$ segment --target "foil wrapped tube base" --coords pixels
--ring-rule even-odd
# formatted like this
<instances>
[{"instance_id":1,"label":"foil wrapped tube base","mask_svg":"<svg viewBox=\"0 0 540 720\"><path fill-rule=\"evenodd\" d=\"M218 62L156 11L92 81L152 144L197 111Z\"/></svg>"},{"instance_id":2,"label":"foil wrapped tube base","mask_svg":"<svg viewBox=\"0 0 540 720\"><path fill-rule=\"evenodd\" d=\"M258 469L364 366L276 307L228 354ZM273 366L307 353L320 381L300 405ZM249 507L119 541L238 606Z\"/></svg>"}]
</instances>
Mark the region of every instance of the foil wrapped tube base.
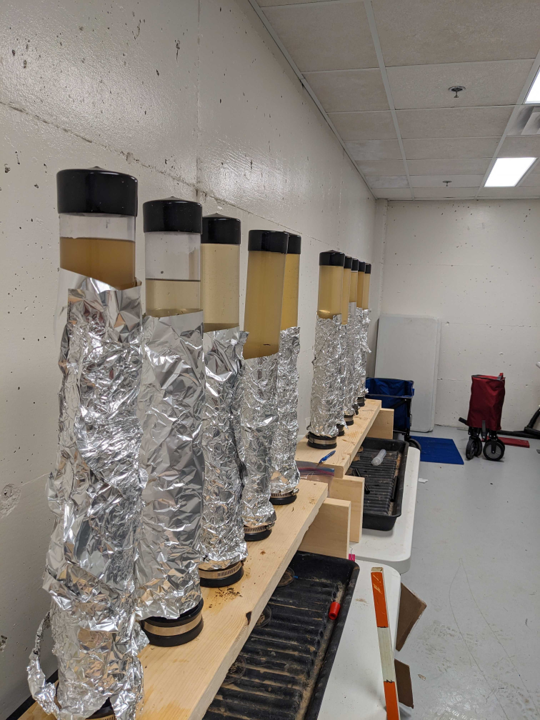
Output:
<instances>
[{"instance_id":1,"label":"foil wrapped tube base","mask_svg":"<svg viewBox=\"0 0 540 720\"><path fill-rule=\"evenodd\" d=\"M43 586L53 598L52 609L40 626L28 668L30 692L45 711L63 720L79 720L90 716L110 700L118 720L133 720L142 697L142 669L137 655L147 642L135 620L133 569L137 550L136 542L142 519L142 493L147 479L138 462L142 433L136 410L142 370L142 315L140 286L121 291L92 278L61 270L59 277L58 307L55 323L61 344L59 364L63 375L59 398L60 415L56 466L49 479L48 500L56 519L47 555ZM47 625L51 627L54 654L58 657L59 681L57 689L46 681L40 665L41 638Z\"/></svg>"},{"instance_id":2,"label":"foil wrapped tube base","mask_svg":"<svg viewBox=\"0 0 540 720\"><path fill-rule=\"evenodd\" d=\"M203 315L201 311L168 317L146 317L144 321L143 370L138 406L143 432L139 461L149 477L142 497L144 505L135 571L138 619L155 618L176 621L201 603L198 564L201 560L200 543L204 465L202 446L202 419L205 396L205 370L203 356Z\"/></svg>"},{"instance_id":3,"label":"foil wrapped tube base","mask_svg":"<svg viewBox=\"0 0 540 720\"><path fill-rule=\"evenodd\" d=\"M338 435L338 424L343 424L343 404L342 387L339 380L341 376L341 315L339 314L331 318L320 318L317 314L313 366L313 377L311 395L309 433L313 438L322 438L328 440L326 446L335 448L335 439Z\"/></svg>"},{"instance_id":4,"label":"foil wrapped tube base","mask_svg":"<svg viewBox=\"0 0 540 720\"><path fill-rule=\"evenodd\" d=\"M365 403L365 397L367 393L366 389L367 363L368 357L371 352L368 343L368 333L370 321L369 315L371 311L369 309L365 310L361 310L360 322L361 326L360 333L360 351L359 355L360 359L358 370L358 399L362 407Z\"/></svg>"},{"instance_id":5,"label":"foil wrapped tube base","mask_svg":"<svg viewBox=\"0 0 540 720\"><path fill-rule=\"evenodd\" d=\"M346 330L345 335L345 388L344 417L347 425L351 425L354 423L355 409L355 405L357 397L358 384L356 381L356 364L357 330L356 303L350 302L348 312L348 323L344 326Z\"/></svg>"},{"instance_id":6,"label":"foil wrapped tube base","mask_svg":"<svg viewBox=\"0 0 540 720\"><path fill-rule=\"evenodd\" d=\"M243 362L242 351L248 334L237 327L205 333L203 339L206 377L206 396L202 428L205 469L201 539L201 552L202 562L198 565L202 585L219 582L241 575L243 561L247 558L247 546L245 541L241 502L243 485L240 470L240 462L233 427L233 406Z\"/></svg>"},{"instance_id":7,"label":"foil wrapped tube base","mask_svg":"<svg viewBox=\"0 0 540 720\"><path fill-rule=\"evenodd\" d=\"M276 514L270 501L272 469L272 445L277 422L277 402L276 398L278 363L279 352L269 356L244 360L238 386L237 401L238 420L236 428L239 432L238 441L239 454L243 467L242 515L246 540L263 539L256 536L270 532L276 520Z\"/></svg>"},{"instance_id":8,"label":"foil wrapped tube base","mask_svg":"<svg viewBox=\"0 0 540 720\"><path fill-rule=\"evenodd\" d=\"M272 460L273 472L271 482L271 502L276 505L282 502L293 502L297 493L300 476L295 459L298 434L298 389L299 375L297 366L300 349L300 327L292 327L281 331L278 358L277 397L277 422L272 447Z\"/></svg>"}]
</instances>

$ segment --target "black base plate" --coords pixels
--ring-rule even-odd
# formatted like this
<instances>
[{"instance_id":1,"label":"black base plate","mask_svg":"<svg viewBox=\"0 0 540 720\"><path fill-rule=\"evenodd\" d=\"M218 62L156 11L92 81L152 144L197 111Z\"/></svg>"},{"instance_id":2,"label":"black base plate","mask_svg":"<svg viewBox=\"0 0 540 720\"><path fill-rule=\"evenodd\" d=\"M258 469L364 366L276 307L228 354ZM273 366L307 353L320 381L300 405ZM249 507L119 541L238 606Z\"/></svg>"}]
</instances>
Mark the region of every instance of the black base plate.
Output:
<instances>
[{"instance_id":1,"label":"black base plate","mask_svg":"<svg viewBox=\"0 0 540 720\"><path fill-rule=\"evenodd\" d=\"M201 632L203 628L203 619L201 615L199 623L190 630L183 633L168 635L157 634L146 628L146 621L168 630L173 630L176 626L180 631L183 626L192 623L202 611L204 602L201 598L199 604L176 619L172 620L155 617L148 618L141 622L141 626L148 638L151 644L163 647L171 647L185 644L196 638Z\"/></svg>"},{"instance_id":2,"label":"black base plate","mask_svg":"<svg viewBox=\"0 0 540 720\"><path fill-rule=\"evenodd\" d=\"M244 573L244 569L242 565L238 571L228 577L211 579L213 578L200 577L200 585L203 587L208 587L213 588L224 587L232 585L239 581L243 577Z\"/></svg>"},{"instance_id":3,"label":"black base plate","mask_svg":"<svg viewBox=\"0 0 540 720\"><path fill-rule=\"evenodd\" d=\"M337 447L337 439L323 436L315 436L308 432L307 439L307 443L309 447L311 447L322 450L329 450L333 449Z\"/></svg>"},{"instance_id":4,"label":"black base plate","mask_svg":"<svg viewBox=\"0 0 540 720\"><path fill-rule=\"evenodd\" d=\"M257 533L245 534L245 541L248 542L260 541L265 539L269 537L273 529L270 528Z\"/></svg>"},{"instance_id":5,"label":"black base plate","mask_svg":"<svg viewBox=\"0 0 540 720\"><path fill-rule=\"evenodd\" d=\"M296 493L283 496L277 496L275 497L271 496L270 500L271 504L276 505L286 505L291 504L295 502L297 498L297 494Z\"/></svg>"}]
</instances>

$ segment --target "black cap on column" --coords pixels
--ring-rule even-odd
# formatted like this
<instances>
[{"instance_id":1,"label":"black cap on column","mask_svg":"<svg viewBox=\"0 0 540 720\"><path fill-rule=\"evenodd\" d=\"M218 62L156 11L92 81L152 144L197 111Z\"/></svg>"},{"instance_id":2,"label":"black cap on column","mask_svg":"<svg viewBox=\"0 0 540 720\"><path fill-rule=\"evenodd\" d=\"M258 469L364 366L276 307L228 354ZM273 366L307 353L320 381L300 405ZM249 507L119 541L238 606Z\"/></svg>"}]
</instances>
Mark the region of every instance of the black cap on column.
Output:
<instances>
[{"instance_id":1,"label":"black cap on column","mask_svg":"<svg viewBox=\"0 0 540 720\"><path fill-rule=\"evenodd\" d=\"M326 251L320 253L319 260L319 266L344 266L345 258L345 254L335 251Z\"/></svg>"},{"instance_id":2,"label":"black cap on column","mask_svg":"<svg viewBox=\"0 0 540 720\"><path fill-rule=\"evenodd\" d=\"M365 271L366 263L362 261L359 261L359 272L365 273Z\"/></svg>"},{"instance_id":3,"label":"black cap on column","mask_svg":"<svg viewBox=\"0 0 540 720\"><path fill-rule=\"evenodd\" d=\"M144 232L180 232L194 234L200 234L202 229L202 206L197 202L172 197L168 198L150 201L143 204Z\"/></svg>"},{"instance_id":4,"label":"black cap on column","mask_svg":"<svg viewBox=\"0 0 540 720\"><path fill-rule=\"evenodd\" d=\"M367 263L366 262L365 269L365 273L367 274L371 274L371 264Z\"/></svg>"},{"instance_id":5,"label":"black cap on column","mask_svg":"<svg viewBox=\"0 0 540 720\"><path fill-rule=\"evenodd\" d=\"M201 243L206 244L216 244L241 245L241 223L239 219L215 214L203 217L203 221Z\"/></svg>"},{"instance_id":6,"label":"black cap on column","mask_svg":"<svg viewBox=\"0 0 540 720\"><path fill-rule=\"evenodd\" d=\"M287 252L289 254L301 254L301 236L294 234L289 233L289 238Z\"/></svg>"},{"instance_id":7,"label":"black cap on column","mask_svg":"<svg viewBox=\"0 0 540 720\"><path fill-rule=\"evenodd\" d=\"M137 194L138 180L134 177L126 174L105 170L98 167L84 169L66 169L57 173L57 195L58 213L63 214L99 214L129 216L137 216L138 207Z\"/></svg>"},{"instance_id":8,"label":"black cap on column","mask_svg":"<svg viewBox=\"0 0 540 720\"><path fill-rule=\"evenodd\" d=\"M345 260L344 265L345 269L352 269L352 257L348 256L345 256Z\"/></svg>"},{"instance_id":9,"label":"black cap on column","mask_svg":"<svg viewBox=\"0 0 540 720\"><path fill-rule=\"evenodd\" d=\"M248 251L258 251L282 253L287 253L289 234L285 232L264 230L249 230Z\"/></svg>"},{"instance_id":10,"label":"black cap on column","mask_svg":"<svg viewBox=\"0 0 540 720\"><path fill-rule=\"evenodd\" d=\"M352 272L358 272L359 270L359 260L354 258L353 257L352 264Z\"/></svg>"}]
</instances>

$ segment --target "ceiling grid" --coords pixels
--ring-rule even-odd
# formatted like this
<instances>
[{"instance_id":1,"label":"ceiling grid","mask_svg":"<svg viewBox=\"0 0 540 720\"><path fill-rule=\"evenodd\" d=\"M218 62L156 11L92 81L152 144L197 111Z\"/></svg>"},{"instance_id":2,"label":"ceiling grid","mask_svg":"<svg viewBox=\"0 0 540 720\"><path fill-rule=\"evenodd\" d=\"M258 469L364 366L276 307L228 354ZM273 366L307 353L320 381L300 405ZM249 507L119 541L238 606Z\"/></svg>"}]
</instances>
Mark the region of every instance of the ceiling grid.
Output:
<instances>
[{"instance_id":1,"label":"ceiling grid","mask_svg":"<svg viewBox=\"0 0 540 720\"><path fill-rule=\"evenodd\" d=\"M529 106L523 106L524 99L540 65L540 2L494 0L394 0L249 0L376 197L395 199L415 199L540 197L540 163L535 163L515 188L484 188L484 183L498 157L540 157L540 126L536 134L534 121L523 129ZM450 92L452 86L464 86L463 91Z\"/></svg>"}]
</instances>

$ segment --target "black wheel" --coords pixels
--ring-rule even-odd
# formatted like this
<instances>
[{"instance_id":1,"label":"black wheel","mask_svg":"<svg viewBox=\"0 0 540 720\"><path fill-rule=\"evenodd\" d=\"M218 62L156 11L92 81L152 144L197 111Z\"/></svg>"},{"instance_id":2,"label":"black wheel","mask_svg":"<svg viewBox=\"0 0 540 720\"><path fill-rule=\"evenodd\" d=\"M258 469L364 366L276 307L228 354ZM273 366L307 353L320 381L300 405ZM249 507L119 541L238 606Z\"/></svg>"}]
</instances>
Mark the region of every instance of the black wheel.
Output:
<instances>
[{"instance_id":1,"label":"black wheel","mask_svg":"<svg viewBox=\"0 0 540 720\"><path fill-rule=\"evenodd\" d=\"M466 456L467 460L470 460L474 458L476 454L476 438L472 437L470 437L467 444L466 449Z\"/></svg>"},{"instance_id":2,"label":"black wheel","mask_svg":"<svg viewBox=\"0 0 540 720\"><path fill-rule=\"evenodd\" d=\"M497 461L501 460L504 454L505 450L505 445L501 440L497 439L491 439L486 442L484 446L484 454L485 458L491 461Z\"/></svg>"},{"instance_id":3,"label":"black wheel","mask_svg":"<svg viewBox=\"0 0 540 720\"><path fill-rule=\"evenodd\" d=\"M476 444L475 454L478 458L482 453L482 443L481 438L477 437L474 438Z\"/></svg>"}]
</instances>

